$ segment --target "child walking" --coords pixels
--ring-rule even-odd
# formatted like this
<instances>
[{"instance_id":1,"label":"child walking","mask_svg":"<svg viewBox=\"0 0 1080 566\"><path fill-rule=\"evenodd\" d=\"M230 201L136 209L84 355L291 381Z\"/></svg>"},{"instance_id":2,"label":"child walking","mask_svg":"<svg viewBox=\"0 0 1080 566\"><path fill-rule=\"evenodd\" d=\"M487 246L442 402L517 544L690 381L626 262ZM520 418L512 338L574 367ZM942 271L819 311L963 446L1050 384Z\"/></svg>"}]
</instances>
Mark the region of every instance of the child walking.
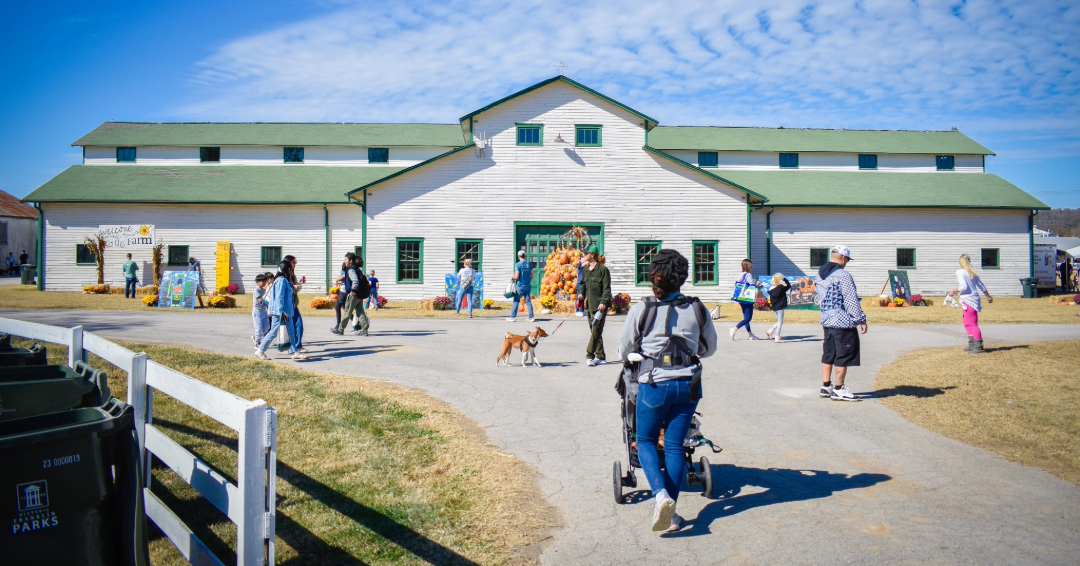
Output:
<instances>
[{"instance_id":1,"label":"child walking","mask_svg":"<svg viewBox=\"0 0 1080 566\"><path fill-rule=\"evenodd\" d=\"M781 273L775 273L772 277L771 282L771 286L768 290L770 300L771 310L776 314L777 322L766 333L768 338L772 339L777 343L782 343L781 334L784 318L785 310L788 305L788 292L791 288L790 284Z\"/></svg>"},{"instance_id":2,"label":"child walking","mask_svg":"<svg viewBox=\"0 0 1080 566\"><path fill-rule=\"evenodd\" d=\"M377 311L380 309L378 298L378 293L379 281L375 274L375 270L371 268L368 280L370 288L370 294L366 302L366 308L370 309L373 304Z\"/></svg>"},{"instance_id":3,"label":"child walking","mask_svg":"<svg viewBox=\"0 0 1080 566\"><path fill-rule=\"evenodd\" d=\"M956 273L959 288L948 291L948 296L958 295L963 313L963 324L969 339L965 352L975 354L984 353L981 331L978 325L978 314L981 310L981 304L980 291L985 294L989 303L993 303L993 298L981 280L972 267L970 256L964 254L959 257L960 268Z\"/></svg>"},{"instance_id":4,"label":"child walking","mask_svg":"<svg viewBox=\"0 0 1080 566\"><path fill-rule=\"evenodd\" d=\"M261 273L256 275L255 280L256 288L253 299L253 304L252 313L254 329L253 341L256 345L260 344L263 338L269 329L270 324L265 297L267 290L273 279L273 275L269 273Z\"/></svg>"}]
</instances>

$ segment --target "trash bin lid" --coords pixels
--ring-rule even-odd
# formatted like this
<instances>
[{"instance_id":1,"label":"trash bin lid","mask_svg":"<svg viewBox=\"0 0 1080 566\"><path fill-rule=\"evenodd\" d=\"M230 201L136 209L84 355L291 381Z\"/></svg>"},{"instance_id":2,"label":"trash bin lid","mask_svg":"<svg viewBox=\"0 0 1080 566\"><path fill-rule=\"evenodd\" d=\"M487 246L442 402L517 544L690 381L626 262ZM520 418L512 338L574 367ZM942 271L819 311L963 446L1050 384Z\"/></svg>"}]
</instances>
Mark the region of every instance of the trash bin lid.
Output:
<instances>
[{"instance_id":1,"label":"trash bin lid","mask_svg":"<svg viewBox=\"0 0 1080 566\"><path fill-rule=\"evenodd\" d=\"M0 422L0 450L64 438L123 429L133 421L134 408L114 398L103 407L81 408L3 422Z\"/></svg>"}]
</instances>

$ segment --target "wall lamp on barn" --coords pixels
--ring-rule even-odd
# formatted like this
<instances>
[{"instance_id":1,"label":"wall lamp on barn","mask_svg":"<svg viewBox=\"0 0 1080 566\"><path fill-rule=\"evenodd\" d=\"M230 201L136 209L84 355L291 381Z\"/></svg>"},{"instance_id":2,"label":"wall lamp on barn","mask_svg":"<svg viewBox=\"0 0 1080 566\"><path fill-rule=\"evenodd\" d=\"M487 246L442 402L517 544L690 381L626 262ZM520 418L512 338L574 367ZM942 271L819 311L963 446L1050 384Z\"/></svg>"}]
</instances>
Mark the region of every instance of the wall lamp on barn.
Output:
<instances>
[{"instance_id":1,"label":"wall lamp on barn","mask_svg":"<svg viewBox=\"0 0 1080 566\"><path fill-rule=\"evenodd\" d=\"M555 143L566 143L564 139L561 136L561 132L559 135L558 133L556 137L554 140Z\"/></svg>"}]
</instances>

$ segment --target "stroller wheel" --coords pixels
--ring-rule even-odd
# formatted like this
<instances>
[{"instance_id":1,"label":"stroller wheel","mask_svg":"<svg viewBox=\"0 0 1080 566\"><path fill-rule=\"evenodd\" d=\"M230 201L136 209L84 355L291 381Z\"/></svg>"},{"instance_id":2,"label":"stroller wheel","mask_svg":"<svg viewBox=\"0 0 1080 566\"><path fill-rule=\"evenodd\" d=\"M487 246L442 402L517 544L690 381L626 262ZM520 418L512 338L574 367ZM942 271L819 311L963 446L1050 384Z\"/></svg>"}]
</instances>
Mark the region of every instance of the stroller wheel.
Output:
<instances>
[{"instance_id":1,"label":"stroller wheel","mask_svg":"<svg viewBox=\"0 0 1080 566\"><path fill-rule=\"evenodd\" d=\"M616 461L613 466L613 492L615 501L618 505L623 503L622 467L620 462Z\"/></svg>"},{"instance_id":2,"label":"stroller wheel","mask_svg":"<svg viewBox=\"0 0 1080 566\"><path fill-rule=\"evenodd\" d=\"M703 487L703 496L708 499L712 499L714 491L713 479L711 467L710 463L707 457L702 456L699 461L701 472Z\"/></svg>"}]
</instances>

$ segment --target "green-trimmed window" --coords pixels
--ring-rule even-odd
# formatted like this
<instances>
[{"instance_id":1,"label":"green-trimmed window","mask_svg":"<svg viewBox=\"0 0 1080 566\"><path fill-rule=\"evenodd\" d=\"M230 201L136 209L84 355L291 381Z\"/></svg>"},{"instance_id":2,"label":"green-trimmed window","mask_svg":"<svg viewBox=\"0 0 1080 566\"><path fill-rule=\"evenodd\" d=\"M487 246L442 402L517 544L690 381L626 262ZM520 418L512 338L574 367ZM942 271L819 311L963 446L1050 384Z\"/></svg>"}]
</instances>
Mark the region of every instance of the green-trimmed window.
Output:
<instances>
[{"instance_id":1,"label":"green-trimmed window","mask_svg":"<svg viewBox=\"0 0 1080 566\"><path fill-rule=\"evenodd\" d=\"M522 146L542 146L543 125L537 124L517 124L517 145Z\"/></svg>"},{"instance_id":2,"label":"green-trimmed window","mask_svg":"<svg viewBox=\"0 0 1080 566\"><path fill-rule=\"evenodd\" d=\"M875 154L859 154L858 159L859 169L866 169L873 170L878 168L878 156Z\"/></svg>"},{"instance_id":3,"label":"green-trimmed window","mask_svg":"<svg viewBox=\"0 0 1080 566\"><path fill-rule=\"evenodd\" d=\"M304 147L285 147L283 150L283 158L285 163L304 163Z\"/></svg>"},{"instance_id":4,"label":"green-trimmed window","mask_svg":"<svg viewBox=\"0 0 1080 566\"><path fill-rule=\"evenodd\" d=\"M693 241L693 285L714 285L718 283L717 272L717 250L718 242L714 241Z\"/></svg>"},{"instance_id":5,"label":"green-trimmed window","mask_svg":"<svg viewBox=\"0 0 1080 566\"><path fill-rule=\"evenodd\" d=\"M830 260L830 248L810 248L810 268L819 268Z\"/></svg>"},{"instance_id":6,"label":"green-trimmed window","mask_svg":"<svg viewBox=\"0 0 1080 566\"><path fill-rule=\"evenodd\" d=\"M718 152L698 152L698 167L718 167Z\"/></svg>"},{"instance_id":7,"label":"green-trimmed window","mask_svg":"<svg viewBox=\"0 0 1080 566\"><path fill-rule=\"evenodd\" d=\"M601 146L602 138L601 131L603 126L597 125L576 125L575 145L579 147L597 147Z\"/></svg>"},{"instance_id":8,"label":"green-trimmed window","mask_svg":"<svg viewBox=\"0 0 1080 566\"><path fill-rule=\"evenodd\" d=\"M639 241L635 243L635 283L639 286L651 286L648 276L649 272L649 266L653 258L661 248L662 244L660 241Z\"/></svg>"},{"instance_id":9,"label":"green-trimmed window","mask_svg":"<svg viewBox=\"0 0 1080 566\"><path fill-rule=\"evenodd\" d=\"M90 251L89 247L84 244L76 244L76 265L96 265L96 255Z\"/></svg>"},{"instance_id":10,"label":"green-trimmed window","mask_svg":"<svg viewBox=\"0 0 1080 566\"><path fill-rule=\"evenodd\" d=\"M185 266L188 264L189 254L189 246L168 246L167 261L167 265L172 266Z\"/></svg>"},{"instance_id":11,"label":"green-trimmed window","mask_svg":"<svg viewBox=\"0 0 1080 566\"><path fill-rule=\"evenodd\" d=\"M951 155L938 155L936 158L936 164L937 170L942 171L951 171L955 169L955 156Z\"/></svg>"},{"instance_id":12,"label":"green-trimmed window","mask_svg":"<svg viewBox=\"0 0 1080 566\"><path fill-rule=\"evenodd\" d=\"M779 153L779 168L799 168L799 153Z\"/></svg>"},{"instance_id":13,"label":"green-trimmed window","mask_svg":"<svg viewBox=\"0 0 1080 566\"><path fill-rule=\"evenodd\" d=\"M200 162L220 162L220 147L200 147Z\"/></svg>"},{"instance_id":14,"label":"green-trimmed window","mask_svg":"<svg viewBox=\"0 0 1080 566\"><path fill-rule=\"evenodd\" d=\"M1000 269L1000 250L997 248L983 248L981 251L981 267L984 269Z\"/></svg>"},{"instance_id":15,"label":"green-trimmed window","mask_svg":"<svg viewBox=\"0 0 1080 566\"><path fill-rule=\"evenodd\" d=\"M896 264L897 268L916 268L916 248L897 248L896 255Z\"/></svg>"},{"instance_id":16,"label":"green-trimmed window","mask_svg":"<svg viewBox=\"0 0 1080 566\"><path fill-rule=\"evenodd\" d=\"M464 259L470 259L472 268L478 272L482 272L482 251L483 241L479 239L457 239L455 242L455 270L459 270L464 267Z\"/></svg>"},{"instance_id":17,"label":"green-trimmed window","mask_svg":"<svg viewBox=\"0 0 1080 566\"><path fill-rule=\"evenodd\" d=\"M389 163L389 148L368 148L368 159L369 163Z\"/></svg>"},{"instance_id":18,"label":"green-trimmed window","mask_svg":"<svg viewBox=\"0 0 1080 566\"><path fill-rule=\"evenodd\" d=\"M116 147L116 162L136 162L136 147Z\"/></svg>"},{"instance_id":19,"label":"green-trimmed window","mask_svg":"<svg viewBox=\"0 0 1080 566\"><path fill-rule=\"evenodd\" d=\"M397 264L396 281L400 283L422 283L423 243L423 238L397 238Z\"/></svg>"},{"instance_id":20,"label":"green-trimmed window","mask_svg":"<svg viewBox=\"0 0 1080 566\"><path fill-rule=\"evenodd\" d=\"M275 267L281 263L282 259L282 247L278 246L263 246L261 249L261 267Z\"/></svg>"},{"instance_id":21,"label":"green-trimmed window","mask_svg":"<svg viewBox=\"0 0 1080 566\"><path fill-rule=\"evenodd\" d=\"M354 246L354 250L353 251L354 255L358 258L363 258L363 250L362 246Z\"/></svg>"}]
</instances>

